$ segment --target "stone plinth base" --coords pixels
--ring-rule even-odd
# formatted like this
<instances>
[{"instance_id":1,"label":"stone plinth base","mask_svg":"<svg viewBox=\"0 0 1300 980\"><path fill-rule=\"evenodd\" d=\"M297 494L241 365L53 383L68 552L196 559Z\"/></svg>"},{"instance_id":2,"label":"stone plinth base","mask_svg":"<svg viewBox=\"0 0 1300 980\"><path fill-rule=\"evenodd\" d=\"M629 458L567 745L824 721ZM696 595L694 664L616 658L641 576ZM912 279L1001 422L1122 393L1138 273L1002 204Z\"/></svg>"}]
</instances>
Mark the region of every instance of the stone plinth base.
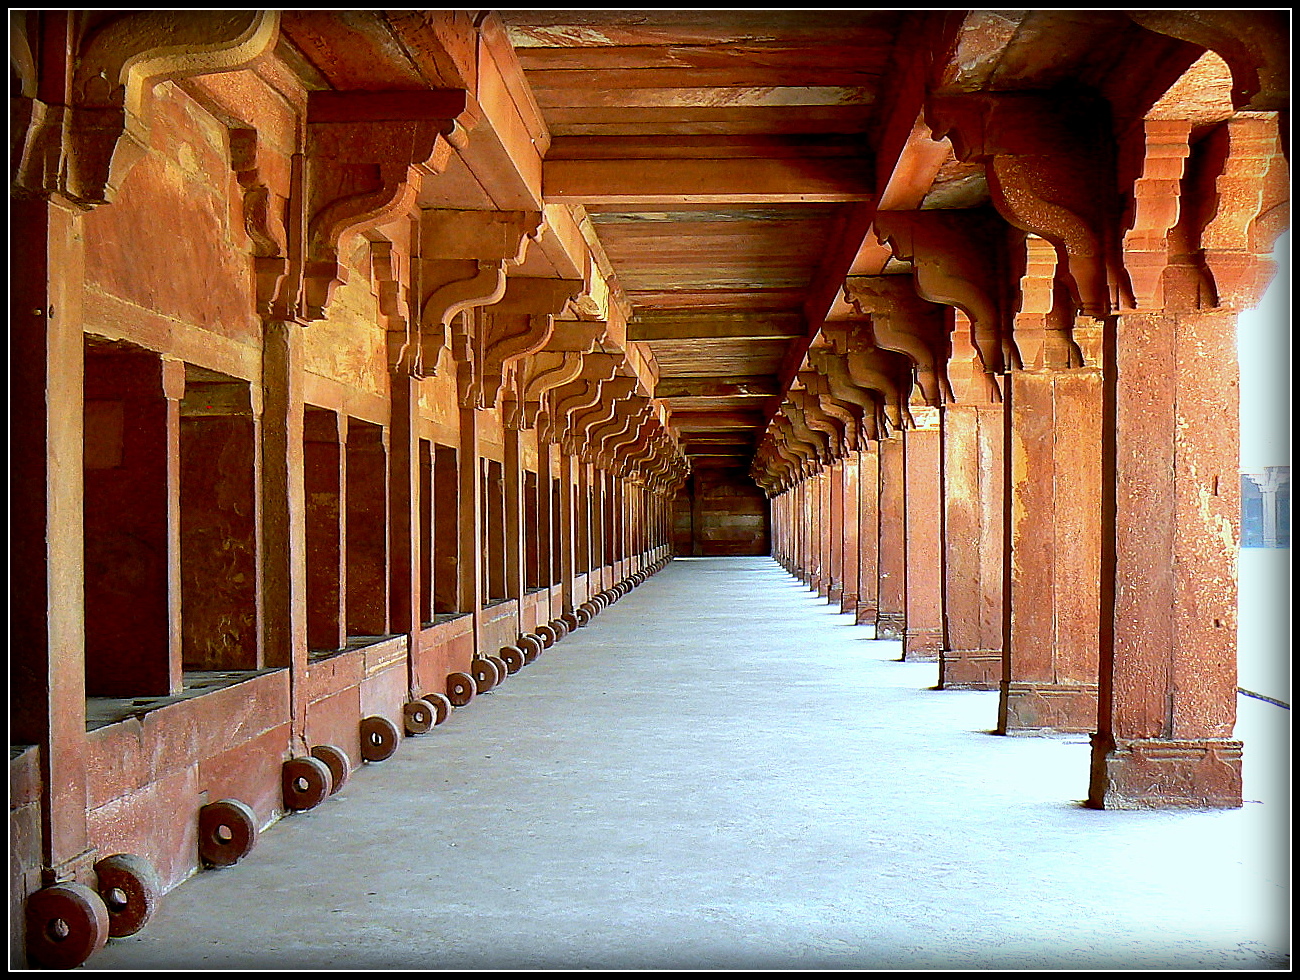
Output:
<instances>
[{"instance_id":1,"label":"stone plinth base","mask_svg":"<svg viewBox=\"0 0 1300 980\"><path fill-rule=\"evenodd\" d=\"M910 662L939 662L942 645L942 631L937 629L915 630L909 629L905 631L903 659Z\"/></svg>"},{"instance_id":2,"label":"stone plinth base","mask_svg":"<svg viewBox=\"0 0 1300 980\"><path fill-rule=\"evenodd\" d=\"M1001 685L1003 665L1003 651L999 649L993 650L978 649L974 650L942 650L940 656L940 687L947 689L982 690L997 690Z\"/></svg>"},{"instance_id":3,"label":"stone plinth base","mask_svg":"<svg viewBox=\"0 0 1300 980\"><path fill-rule=\"evenodd\" d=\"M876 639L893 639L900 640L904 638L905 626L905 619L902 613L878 612L876 616Z\"/></svg>"},{"instance_id":4,"label":"stone plinth base","mask_svg":"<svg viewBox=\"0 0 1300 980\"><path fill-rule=\"evenodd\" d=\"M1091 781L1088 805L1098 809L1201 808L1236 808L1242 805L1242 742L1228 739L1183 740L1149 739L1123 741L1113 746L1109 739L1095 734L1092 739Z\"/></svg>"},{"instance_id":5,"label":"stone plinth base","mask_svg":"<svg viewBox=\"0 0 1300 980\"><path fill-rule=\"evenodd\" d=\"M1049 730L1064 732L1095 732L1097 728L1097 688L1095 684L1043 684L1028 682L1000 683L1001 695L999 710L999 732L1003 734L1016 731Z\"/></svg>"}]
</instances>

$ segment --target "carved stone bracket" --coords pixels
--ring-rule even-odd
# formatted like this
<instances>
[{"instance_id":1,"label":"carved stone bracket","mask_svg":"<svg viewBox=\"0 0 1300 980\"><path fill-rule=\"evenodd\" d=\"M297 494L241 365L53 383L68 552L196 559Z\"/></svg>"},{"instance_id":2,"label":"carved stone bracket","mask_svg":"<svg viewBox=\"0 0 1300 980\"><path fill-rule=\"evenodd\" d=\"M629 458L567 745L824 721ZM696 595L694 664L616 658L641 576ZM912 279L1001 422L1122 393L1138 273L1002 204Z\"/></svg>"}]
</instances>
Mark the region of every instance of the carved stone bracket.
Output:
<instances>
[{"instance_id":1,"label":"carved stone bracket","mask_svg":"<svg viewBox=\"0 0 1300 980\"><path fill-rule=\"evenodd\" d=\"M471 355L475 361L473 402L478 409L495 408L507 366L544 348L551 338L555 316L582 293L585 284L580 280L565 280L530 278L509 278L502 300L482 310L479 319L480 331L470 339Z\"/></svg>"},{"instance_id":2,"label":"carved stone bracket","mask_svg":"<svg viewBox=\"0 0 1300 980\"><path fill-rule=\"evenodd\" d=\"M1014 315L1014 337L1022 369L1066 369L1084 366L1083 354L1072 333L1075 321L1073 300L1066 285L1056 276L1057 254L1055 247L1037 235L1027 235L1024 240L1019 259L1021 275L1019 281L1020 306Z\"/></svg>"},{"instance_id":3,"label":"carved stone bracket","mask_svg":"<svg viewBox=\"0 0 1300 980\"><path fill-rule=\"evenodd\" d=\"M538 433L548 442L562 443L569 434L571 419L575 413L591 408L598 403L601 397L601 384L614 378L621 360L613 355L595 353L583 356L583 369L579 377L573 381L553 389L549 393L550 410L547 414L549 424L546 431Z\"/></svg>"},{"instance_id":4,"label":"carved stone bracket","mask_svg":"<svg viewBox=\"0 0 1300 980\"><path fill-rule=\"evenodd\" d=\"M363 227L381 225L412 208L423 177L443 171L453 150L466 147L466 131L475 123L478 111L468 93L460 90L438 90L421 92L312 92L308 99L307 148L307 252L304 295L307 319L322 319L334 289L347 280L337 256L342 236Z\"/></svg>"},{"instance_id":5,"label":"carved stone bracket","mask_svg":"<svg viewBox=\"0 0 1300 980\"><path fill-rule=\"evenodd\" d=\"M21 161L13 183L20 189L47 197L57 197L86 210L113 200L131 167L143 156L150 142L144 101L154 85L167 80L244 68L273 48L279 35L280 13L273 11L149 11L119 14L103 22L80 41L64 106L34 104L29 113Z\"/></svg>"},{"instance_id":6,"label":"carved stone bracket","mask_svg":"<svg viewBox=\"0 0 1300 980\"><path fill-rule=\"evenodd\" d=\"M1104 317L1125 304L1128 288L1119 255L1118 230L1119 209L1113 143L1108 115L1103 101L1036 93L946 96L931 101L926 118L936 139L949 138L960 161L984 161L994 206L1010 224L1053 242L1061 257L1061 271L1067 278L1078 307L1091 317Z\"/></svg>"},{"instance_id":7,"label":"carved stone bracket","mask_svg":"<svg viewBox=\"0 0 1300 980\"><path fill-rule=\"evenodd\" d=\"M1010 229L992 210L980 209L878 212L874 222L880 242L888 244L896 257L912 262L916 293L928 301L960 308L970 319L972 341L988 374L1000 374L1017 365L1017 356L1011 337L1008 286L1007 240Z\"/></svg>"},{"instance_id":8,"label":"carved stone bracket","mask_svg":"<svg viewBox=\"0 0 1300 980\"><path fill-rule=\"evenodd\" d=\"M1215 174L1213 193L1202 193L1199 243L1205 265L1213 279L1219 306L1246 310L1258 304L1273 275L1274 267L1270 254L1277 236L1289 226L1289 169L1282 152L1276 119L1270 114L1235 116L1204 142L1208 169Z\"/></svg>"},{"instance_id":9,"label":"carved stone bracket","mask_svg":"<svg viewBox=\"0 0 1300 980\"><path fill-rule=\"evenodd\" d=\"M847 354L828 348L821 348L809 352L809 365L821 375L828 391L840 404L851 407L857 422L858 436L857 449L865 448L865 442L878 440L887 428L887 419L884 412L885 395L873 388L864 388L854 381L849 371Z\"/></svg>"},{"instance_id":10,"label":"carved stone bracket","mask_svg":"<svg viewBox=\"0 0 1300 980\"><path fill-rule=\"evenodd\" d=\"M951 352L949 325L942 306L918 297L910 277L890 276L848 277L844 286L844 296L859 314L870 317L876 346L908 355L914 365L918 384L926 404L936 408L954 399L946 373L946 364Z\"/></svg>"},{"instance_id":11,"label":"carved stone bracket","mask_svg":"<svg viewBox=\"0 0 1300 980\"><path fill-rule=\"evenodd\" d=\"M420 353L412 369L416 377L435 374L442 350L453 340L449 334L453 321L465 311L497 302L505 295L508 267L522 263L528 245L540 234L543 218L541 212L507 212L428 209L421 212L419 261L415 272L419 282L420 310L419 317ZM469 357L469 341L473 328L463 325L459 328L463 344L462 357Z\"/></svg>"}]
</instances>

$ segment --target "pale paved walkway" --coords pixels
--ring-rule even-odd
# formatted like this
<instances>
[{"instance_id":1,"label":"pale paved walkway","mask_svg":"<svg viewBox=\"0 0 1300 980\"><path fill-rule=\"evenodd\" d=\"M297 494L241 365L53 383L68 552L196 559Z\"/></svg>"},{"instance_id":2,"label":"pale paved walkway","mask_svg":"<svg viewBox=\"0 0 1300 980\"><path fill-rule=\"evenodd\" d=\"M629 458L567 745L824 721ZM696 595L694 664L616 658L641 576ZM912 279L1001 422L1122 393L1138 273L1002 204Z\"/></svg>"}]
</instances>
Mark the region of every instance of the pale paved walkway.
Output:
<instances>
[{"instance_id":1,"label":"pale paved walkway","mask_svg":"<svg viewBox=\"0 0 1300 980\"><path fill-rule=\"evenodd\" d=\"M87 968L695 969L1284 968L1289 964L1288 769L1266 761L1269 743L1288 744L1289 711L1242 697L1240 734L1247 738L1247 806L1226 812L1096 812L1081 807L1088 767L1087 737L994 737L996 693L935 691L936 666L898 663L898 643L875 641L767 559L679 559L520 672L381 764L359 770L338 795L269 829L236 868L202 873L167 895L158 916L136 937L112 941Z\"/></svg>"}]
</instances>

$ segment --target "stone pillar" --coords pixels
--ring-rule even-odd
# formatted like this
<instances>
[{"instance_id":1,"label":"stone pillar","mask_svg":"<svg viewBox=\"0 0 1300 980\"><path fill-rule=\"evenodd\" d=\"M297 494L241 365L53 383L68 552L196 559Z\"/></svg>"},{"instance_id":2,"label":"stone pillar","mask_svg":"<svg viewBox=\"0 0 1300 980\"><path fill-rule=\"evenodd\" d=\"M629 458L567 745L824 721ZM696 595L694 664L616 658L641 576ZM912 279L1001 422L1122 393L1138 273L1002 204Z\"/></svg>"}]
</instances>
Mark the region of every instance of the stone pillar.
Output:
<instances>
[{"instance_id":1,"label":"stone pillar","mask_svg":"<svg viewBox=\"0 0 1300 980\"><path fill-rule=\"evenodd\" d=\"M416 685L414 674L421 628L421 592L419 515L420 443L418 434L420 381L403 371L390 372L390 414L388 468L389 535L388 544L389 588L389 633L404 634L408 637L408 665L412 687Z\"/></svg>"},{"instance_id":2,"label":"stone pillar","mask_svg":"<svg viewBox=\"0 0 1300 980\"><path fill-rule=\"evenodd\" d=\"M940 687L997 691L1002 677L1004 616L1003 601L1004 533L1004 407L999 386L983 369L983 362L971 344L969 323L959 310L953 335L954 353L949 370L957 401L944 406L942 418L944 534L944 644L940 656Z\"/></svg>"},{"instance_id":3,"label":"stone pillar","mask_svg":"<svg viewBox=\"0 0 1300 980\"><path fill-rule=\"evenodd\" d=\"M840 608L842 613L856 613L859 591L859 529L860 517L859 484L860 451L852 451L846 457L841 468L842 482L842 506L843 522L841 564L842 589L840 599Z\"/></svg>"},{"instance_id":4,"label":"stone pillar","mask_svg":"<svg viewBox=\"0 0 1300 980\"><path fill-rule=\"evenodd\" d=\"M83 604L83 376L84 342L81 302L85 267L79 213L29 198L11 197L11 233L24 247L11 250L9 379L12 403L23 408L25 424L10 426L10 726L11 744L38 746L41 777L41 857L47 884L86 877L96 857L88 847L86 807L86 673ZM34 891L35 882L27 882L23 891Z\"/></svg>"},{"instance_id":5,"label":"stone pillar","mask_svg":"<svg viewBox=\"0 0 1300 980\"><path fill-rule=\"evenodd\" d=\"M879 521L878 574L878 598L876 622L876 638L903 640L906 620L905 597L905 519L904 496L905 476L903 435L896 433L879 442L879 490L878 517Z\"/></svg>"},{"instance_id":6,"label":"stone pillar","mask_svg":"<svg viewBox=\"0 0 1300 980\"><path fill-rule=\"evenodd\" d=\"M913 408L916 426L904 431L904 546L905 604L904 661L938 661L942 642L942 543L941 438L938 409Z\"/></svg>"},{"instance_id":7,"label":"stone pillar","mask_svg":"<svg viewBox=\"0 0 1300 980\"><path fill-rule=\"evenodd\" d=\"M877 626L879 606L880 498L880 442L872 442L858 454L858 504L859 546L857 554L859 587L855 618L856 624Z\"/></svg>"},{"instance_id":8,"label":"stone pillar","mask_svg":"<svg viewBox=\"0 0 1300 980\"><path fill-rule=\"evenodd\" d=\"M1105 589L1099 723L1094 737L1090 806L1110 808L1158 806L1241 806L1241 742L1233 738L1236 710L1236 565L1240 512L1234 311L1179 314L1127 314L1116 318L1114 345L1116 369L1107 386L1107 417L1114 425L1106 530L1113 543L1113 578Z\"/></svg>"},{"instance_id":9,"label":"stone pillar","mask_svg":"<svg viewBox=\"0 0 1300 980\"><path fill-rule=\"evenodd\" d=\"M1010 618L997 729L1003 733L1022 730L1092 731L1095 727L1101 560L1101 372L1092 358L1087 367L1053 370L1020 370L1008 375L1008 424L1010 536L1010 559L1006 575ZM1074 337L1088 332L1077 326Z\"/></svg>"}]
</instances>

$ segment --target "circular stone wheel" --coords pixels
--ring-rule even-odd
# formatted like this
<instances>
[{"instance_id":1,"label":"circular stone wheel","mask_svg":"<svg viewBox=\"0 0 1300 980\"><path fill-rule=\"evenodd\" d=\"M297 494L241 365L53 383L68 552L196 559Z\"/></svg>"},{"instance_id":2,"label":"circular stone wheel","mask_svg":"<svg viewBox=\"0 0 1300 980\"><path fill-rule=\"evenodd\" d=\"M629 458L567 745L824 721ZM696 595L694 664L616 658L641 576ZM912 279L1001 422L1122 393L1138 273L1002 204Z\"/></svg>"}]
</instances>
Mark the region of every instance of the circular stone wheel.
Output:
<instances>
[{"instance_id":1,"label":"circular stone wheel","mask_svg":"<svg viewBox=\"0 0 1300 980\"><path fill-rule=\"evenodd\" d=\"M497 667L489 659L480 657L475 659L471 662L471 673L478 691L485 692L492 690L500 681L500 677Z\"/></svg>"},{"instance_id":2,"label":"circular stone wheel","mask_svg":"<svg viewBox=\"0 0 1300 980\"><path fill-rule=\"evenodd\" d=\"M565 624L569 632L575 632L582 624L574 612L566 612L560 618Z\"/></svg>"},{"instance_id":3,"label":"circular stone wheel","mask_svg":"<svg viewBox=\"0 0 1300 980\"><path fill-rule=\"evenodd\" d=\"M518 672L526 662L525 654L521 648L516 646L504 646L499 651L499 656L506 666L508 673L513 674Z\"/></svg>"},{"instance_id":4,"label":"circular stone wheel","mask_svg":"<svg viewBox=\"0 0 1300 980\"><path fill-rule=\"evenodd\" d=\"M497 668L498 674L498 684L504 683L510 673L508 665L503 658L498 655L490 655L485 658Z\"/></svg>"},{"instance_id":5,"label":"circular stone wheel","mask_svg":"<svg viewBox=\"0 0 1300 980\"><path fill-rule=\"evenodd\" d=\"M549 623L540 625L535 630L536 635L541 639L544 648L548 648L554 645L558 638L558 636L554 628Z\"/></svg>"},{"instance_id":6,"label":"circular stone wheel","mask_svg":"<svg viewBox=\"0 0 1300 980\"><path fill-rule=\"evenodd\" d=\"M148 861L140 856L128 854L115 854L98 861L94 866L98 884L98 891L106 906L109 918L109 933L113 938L133 935L145 925L156 911L161 895L161 888L156 871Z\"/></svg>"},{"instance_id":7,"label":"circular stone wheel","mask_svg":"<svg viewBox=\"0 0 1300 980\"><path fill-rule=\"evenodd\" d=\"M256 842L258 834L256 816L250 807L239 800L227 799L205 805L200 809L198 834L200 855L207 864L214 867L228 867L234 865L251 851Z\"/></svg>"},{"instance_id":8,"label":"circular stone wheel","mask_svg":"<svg viewBox=\"0 0 1300 980\"><path fill-rule=\"evenodd\" d=\"M421 735L427 733L436 723L437 709L430 703L422 699L416 699L405 704L403 708L404 725L407 735Z\"/></svg>"},{"instance_id":9,"label":"circular stone wheel","mask_svg":"<svg viewBox=\"0 0 1300 980\"><path fill-rule=\"evenodd\" d=\"M362 720L360 727L362 756L365 762L372 763L384 761L393 755L399 742L399 734L395 724L383 716L370 716Z\"/></svg>"},{"instance_id":10,"label":"circular stone wheel","mask_svg":"<svg viewBox=\"0 0 1300 980\"><path fill-rule=\"evenodd\" d=\"M312 747L311 755L325 764L330 771L331 777L331 795L338 792L346 782L350 774L351 769L350 760L343 750L331 744L323 744Z\"/></svg>"},{"instance_id":11,"label":"circular stone wheel","mask_svg":"<svg viewBox=\"0 0 1300 980\"><path fill-rule=\"evenodd\" d=\"M32 961L44 967L70 969L79 966L105 945L110 934L110 916L104 900L93 889L78 883L66 883L49 886L34 893L27 899L25 911L26 923L26 953Z\"/></svg>"},{"instance_id":12,"label":"circular stone wheel","mask_svg":"<svg viewBox=\"0 0 1300 980\"><path fill-rule=\"evenodd\" d=\"M477 693L477 688L473 677L463 672L453 672L447 676L447 696L453 706L461 707L469 703Z\"/></svg>"},{"instance_id":13,"label":"circular stone wheel","mask_svg":"<svg viewBox=\"0 0 1300 980\"><path fill-rule=\"evenodd\" d=\"M540 637L534 633L528 633L521 636L517 642L517 647L522 651L526 665L534 662L541 653L545 645Z\"/></svg>"},{"instance_id":14,"label":"circular stone wheel","mask_svg":"<svg viewBox=\"0 0 1300 980\"><path fill-rule=\"evenodd\" d=\"M441 725L450 716L453 706L449 698L444 694L436 692L423 694L421 699L429 703L435 710L434 725Z\"/></svg>"},{"instance_id":15,"label":"circular stone wheel","mask_svg":"<svg viewBox=\"0 0 1300 980\"><path fill-rule=\"evenodd\" d=\"M330 795L333 787L333 777L327 764L318 758L307 756L286 761L282 767L282 793L286 808L293 811L305 811L316 807Z\"/></svg>"}]
</instances>

